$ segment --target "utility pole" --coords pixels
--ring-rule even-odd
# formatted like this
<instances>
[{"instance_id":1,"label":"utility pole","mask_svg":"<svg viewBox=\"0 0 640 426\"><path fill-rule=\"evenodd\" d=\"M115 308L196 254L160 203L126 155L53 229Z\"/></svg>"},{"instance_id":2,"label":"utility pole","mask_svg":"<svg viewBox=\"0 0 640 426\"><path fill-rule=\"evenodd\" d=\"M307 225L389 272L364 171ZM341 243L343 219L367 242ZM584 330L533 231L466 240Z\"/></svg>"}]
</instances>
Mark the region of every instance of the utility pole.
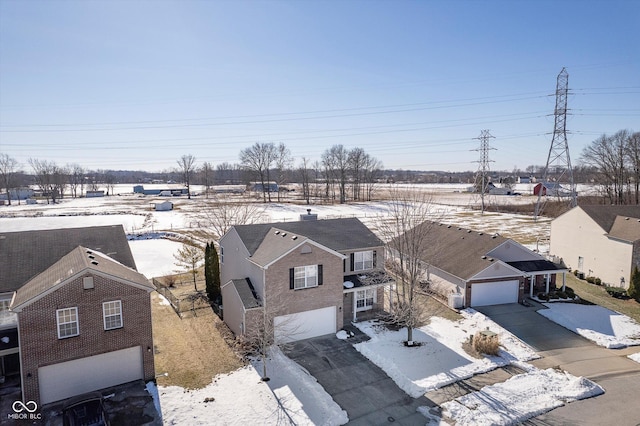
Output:
<instances>
[{"instance_id":1,"label":"utility pole","mask_svg":"<svg viewBox=\"0 0 640 426\"><path fill-rule=\"evenodd\" d=\"M574 208L577 204L577 198L576 187L574 181L568 146L566 126L567 108L568 84L568 73L564 67L557 77L555 111L554 109L555 122L553 136L546 163L535 209L534 215L535 221L543 212L550 191L559 199L565 197L569 198L569 206ZM549 183L550 176L552 169L556 175L553 183ZM562 188L562 184L568 185L568 189ZM545 199L541 198L544 192Z\"/></svg>"},{"instance_id":2,"label":"utility pole","mask_svg":"<svg viewBox=\"0 0 640 426\"><path fill-rule=\"evenodd\" d=\"M485 207L485 194L488 183L488 176L490 168L489 167L489 163L494 161L489 159L489 150L496 150L489 145L489 140L493 138L489 130L482 130L480 136L474 139L480 140L480 148L473 150L474 151L480 151L480 160L476 161L479 165L475 178L474 187L474 191L479 191L481 199L481 211L484 215Z\"/></svg>"}]
</instances>

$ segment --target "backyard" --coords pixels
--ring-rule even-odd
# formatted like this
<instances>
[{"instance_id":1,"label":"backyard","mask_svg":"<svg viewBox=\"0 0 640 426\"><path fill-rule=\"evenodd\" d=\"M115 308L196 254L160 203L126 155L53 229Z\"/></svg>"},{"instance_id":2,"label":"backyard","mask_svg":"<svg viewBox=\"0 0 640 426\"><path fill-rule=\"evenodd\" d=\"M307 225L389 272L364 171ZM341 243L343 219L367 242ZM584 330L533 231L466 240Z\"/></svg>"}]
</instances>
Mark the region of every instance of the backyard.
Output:
<instances>
[{"instance_id":1,"label":"backyard","mask_svg":"<svg viewBox=\"0 0 640 426\"><path fill-rule=\"evenodd\" d=\"M612 297L606 291L605 287L589 283L585 280L580 280L572 274L567 274L567 286L571 287L580 298L595 304L602 306L606 308L626 315L640 323L640 304L632 299L625 300Z\"/></svg>"}]
</instances>

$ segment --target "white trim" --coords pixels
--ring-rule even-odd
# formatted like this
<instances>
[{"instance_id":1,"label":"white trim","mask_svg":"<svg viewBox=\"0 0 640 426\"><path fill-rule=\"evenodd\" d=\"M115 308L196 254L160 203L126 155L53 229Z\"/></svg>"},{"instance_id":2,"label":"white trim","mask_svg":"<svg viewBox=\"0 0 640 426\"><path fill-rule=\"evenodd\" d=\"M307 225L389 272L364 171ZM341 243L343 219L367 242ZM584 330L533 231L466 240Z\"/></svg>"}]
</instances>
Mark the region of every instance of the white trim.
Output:
<instances>
[{"instance_id":1,"label":"white trim","mask_svg":"<svg viewBox=\"0 0 640 426\"><path fill-rule=\"evenodd\" d=\"M58 339L64 339L77 336L80 334L79 330L79 326L78 307L70 307L68 308L62 308L56 310L56 317L57 331ZM75 334L68 334L70 335L61 336L60 329L60 325L73 324L76 323L76 330ZM60 320L60 313L63 311L73 311L75 315L75 321L69 321L61 323Z\"/></svg>"},{"instance_id":2,"label":"white trim","mask_svg":"<svg viewBox=\"0 0 640 426\"><path fill-rule=\"evenodd\" d=\"M355 287L347 289L343 289L343 294L346 294L355 292L364 288L378 288L382 286L386 286L391 284L395 284L395 280L391 279L389 281L382 283L368 285L359 287Z\"/></svg>"},{"instance_id":3,"label":"white trim","mask_svg":"<svg viewBox=\"0 0 640 426\"><path fill-rule=\"evenodd\" d=\"M355 304L356 312L361 312L365 311L372 310L374 305L377 303L377 288L368 287L370 288L360 288L354 295ZM364 291L364 298L360 299L364 301L364 307L357 307L359 298L357 294ZM372 304L368 306L366 303L368 298L367 298L366 292L370 291L373 293Z\"/></svg>"},{"instance_id":4,"label":"white trim","mask_svg":"<svg viewBox=\"0 0 640 426\"><path fill-rule=\"evenodd\" d=\"M480 271L465 281L469 282L477 279L488 280L496 278L504 278L513 277L513 275L493 275L489 277L477 277L481 274L490 268L497 264L498 264L514 271L518 275L514 279L524 276L526 272L520 270L498 259L494 259L494 261L485 268Z\"/></svg>"},{"instance_id":5,"label":"white trim","mask_svg":"<svg viewBox=\"0 0 640 426\"><path fill-rule=\"evenodd\" d=\"M252 263L264 269L268 269L269 267L300 247L301 245L306 244L310 244L315 246L318 248L343 259L347 259L347 256L343 254L333 250L310 239L307 238L300 241L300 243L295 246L284 252L279 256L268 263L264 265L259 264L250 258L247 259Z\"/></svg>"},{"instance_id":6,"label":"white trim","mask_svg":"<svg viewBox=\"0 0 640 426\"><path fill-rule=\"evenodd\" d=\"M311 265L306 265L293 267L294 272L293 278L294 290L299 290L317 287L319 284L319 271L318 264L313 264ZM295 276L304 268L304 286L296 286L296 281L300 281L302 279ZM315 282L311 285L308 284L311 277L315 278ZM312 267L315 272L313 275L308 274L308 272Z\"/></svg>"},{"instance_id":7,"label":"white trim","mask_svg":"<svg viewBox=\"0 0 640 426\"><path fill-rule=\"evenodd\" d=\"M22 304L11 307L14 312L21 312L24 308L50 294L56 291L60 288L87 273L105 278L106 279L118 282L122 284L131 286L138 289L145 290L150 293L157 289L150 287L132 281L122 277L113 275L88 267L84 267L75 274L61 281L53 286L25 301ZM12 303L15 301L15 298L19 290L15 292Z\"/></svg>"},{"instance_id":8,"label":"white trim","mask_svg":"<svg viewBox=\"0 0 640 426\"><path fill-rule=\"evenodd\" d=\"M122 304L121 300L115 300L102 303L103 313L103 322L104 330L107 331L116 329L123 328L123 319ZM116 304L118 312L114 314L107 315L107 313L105 309L107 304ZM113 318L115 317L119 317L119 325L117 326L107 327L107 318Z\"/></svg>"}]
</instances>

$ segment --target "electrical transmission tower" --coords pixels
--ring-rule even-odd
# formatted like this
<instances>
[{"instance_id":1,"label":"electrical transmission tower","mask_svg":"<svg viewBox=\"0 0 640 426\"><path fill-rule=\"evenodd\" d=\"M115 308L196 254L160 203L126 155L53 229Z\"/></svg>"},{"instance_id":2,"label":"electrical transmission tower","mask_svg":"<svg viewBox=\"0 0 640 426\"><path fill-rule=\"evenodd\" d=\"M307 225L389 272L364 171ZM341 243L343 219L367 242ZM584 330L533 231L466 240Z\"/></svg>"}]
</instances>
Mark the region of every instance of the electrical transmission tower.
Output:
<instances>
[{"instance_id":1,"label":"electrical transmission tower","mask_svg":"<svg viewBox=\"0 0 640 426\"><path fill-rule=\"evenodd\" d=\"M481 202L481 208L482 214L484 214L485 208L485 194L487 191L489 180L489 163L494 161L489 159L489 151L496 149L489 146L489 140L494 137L491 135L489 130L482 130L480 136L475 139L479 139L481 143L479 148L472 151L480 151L480 157L478 170L475 177L474 188L474 192L480 194Z\"/></svg>"},{"instance_id":2,"label":"electrical transmission tower","mask_svg":"<svg viewBox=\"0 0 640 426\"><path fill-rule=\"evenodd\" d=\"M559 200L563 198L568 200L570 207L575 207L577 203L577 196L570 159L566 128L568 83L568 73L564 67L557 77L555 111L554 109L555 122L553 136L542 180L534 215L536 220L543 213L546 202L549 196L554 195Z\"/></svg>"}]
</instances>

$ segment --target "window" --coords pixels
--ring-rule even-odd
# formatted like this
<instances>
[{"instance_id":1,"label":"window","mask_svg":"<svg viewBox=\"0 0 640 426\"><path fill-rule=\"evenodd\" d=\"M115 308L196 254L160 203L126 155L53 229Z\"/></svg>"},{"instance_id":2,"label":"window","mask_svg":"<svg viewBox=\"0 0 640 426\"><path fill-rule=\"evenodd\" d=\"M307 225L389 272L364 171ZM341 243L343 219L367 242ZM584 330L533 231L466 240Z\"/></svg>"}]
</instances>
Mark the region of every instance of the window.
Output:
<instances>
[{"instance_id":1,"label":"window","mask_svg":"<svg viewBox=\"0 0 640 426\"><path fill-rule=\"evenodd\" d=\"M116 301L107 302L103 303L103 309L104 329L107 330L115 329L123 327L122 314L121 305L121 301Z\"/></svg>"},{"instance_id":2,"label":"window","mask_svg":"<svg viewBox=\"0 0 640 426\"><path fill-rule=\"evenodd\" d=\"M578 259L578 271L582 271L584 267L584 258L581 256L579 256Z\"/></svg>"},{"instance_id":3,"label":"window","mask_svg":"<svg viewBox=\"0 0 640 426\"><path fill-rule=\"evenodd\" d=\"M374 253L373 251L365 251L359 252L354 253L353 271L360 271L374 268L373 267L373 263Z\"/></svg>"},{"instance_id":4,"label":"window","mask_svg":"<svg viewBox=\"0 0 640 426\"><path fill-rule=\"evenodd\" d=\"M79 326L78 322L77 307L70 308L60 309L56 311L57 317L58 338L61 339L69 337L77 336L79 333Z\"/></svg>"},{"instance_id":5,"label":"window","mask_svg":"<svg viewBox=\"0 0 640 426\"><path fill-rule=\"evenodd\" d=\"M298 289L305 288L314 287L318 285L317 276L317 265L306 266L298 267L294 268L294 289Z\"/></svg>"},{"instance_id":6,"label":"window","mask_svg":"<svg viewBox=\"0 0 640 426\"><path fill-rule=\"evenodd\" d=\"M224 263L224 247L220 246L220 263Z\"/></svg>"},{"instance_id":7,"label":"window","mask_svg":"<svg viewBox=\"0 0 640 426\"><path fill-rule=\"evenodd\" d=\"M0 299L0 326L5 325L10 325L17 324L17 314L9 311L9 307L11 302L10 298L6 299Z\"/></svg>"},{"instance_id":8,"label":"window","mask_svg":"<svg viewBox=\"0 0 640 426\"><path fill-rule=\"evenodd\" d=\"M367 289L365 290L361 290L356 292L356 311L371 310L375 302L376 296L376 289Z\"/></svg>"}]
</instances>

